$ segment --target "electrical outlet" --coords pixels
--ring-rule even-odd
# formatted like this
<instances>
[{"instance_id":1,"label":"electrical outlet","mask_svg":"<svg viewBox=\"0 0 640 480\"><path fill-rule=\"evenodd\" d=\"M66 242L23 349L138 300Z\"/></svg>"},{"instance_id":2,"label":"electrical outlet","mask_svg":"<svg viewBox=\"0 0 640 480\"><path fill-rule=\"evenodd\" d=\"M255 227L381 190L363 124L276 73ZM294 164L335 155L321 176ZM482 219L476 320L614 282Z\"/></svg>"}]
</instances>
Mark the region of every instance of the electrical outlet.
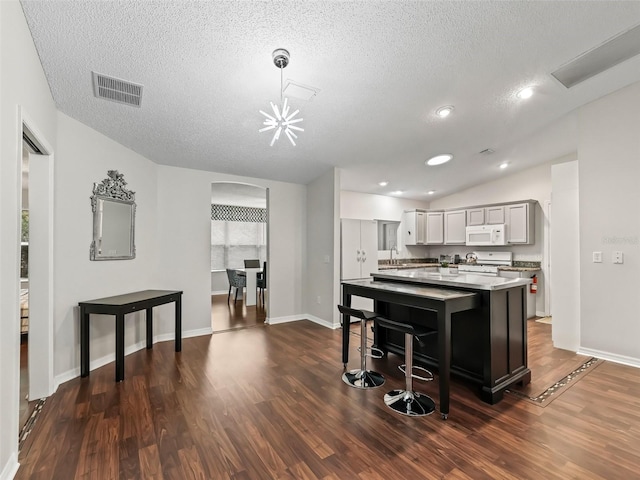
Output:
<instances>
[{"instance_id":1,"label":"electrical outlet","mask_svg":"<svg viewBox=\"0 0 640 480\"><path fill-rule=\"evenodd\" d=\"M321 296L317 296L317 304L321 304Z\"/></svg>"},{"instance_id":2,"label":"electrical outlet","mask_svg":"<svg viewBox=\"0 0 640 480\"><path fill-rule=\"evenodd\" d=\"M330 262L330 257L329 255L325 255L324 258L324 262L325 264L329 264Z\"/></svg>"},{"instance_id":3,"label":"electrical outlet","mask_svg":"<svg viewBox=\"0 0 640 480\"><path fill-rule=\"evenodd\" d=\"M602 263L602 252L598 251L594 251L592 255L593 255L593 263Z\"/></svg>"},{"instance_id":4,"label":"electrical outlet","mask_svg":"<svg viewBox=\"0 0 640 480\"><path fill-rule=\"evenodd\" d=\"M619 251L614 251L612 256L612 260L614 264L623 264L623 252Z\"/></svg>"}]
</instances>

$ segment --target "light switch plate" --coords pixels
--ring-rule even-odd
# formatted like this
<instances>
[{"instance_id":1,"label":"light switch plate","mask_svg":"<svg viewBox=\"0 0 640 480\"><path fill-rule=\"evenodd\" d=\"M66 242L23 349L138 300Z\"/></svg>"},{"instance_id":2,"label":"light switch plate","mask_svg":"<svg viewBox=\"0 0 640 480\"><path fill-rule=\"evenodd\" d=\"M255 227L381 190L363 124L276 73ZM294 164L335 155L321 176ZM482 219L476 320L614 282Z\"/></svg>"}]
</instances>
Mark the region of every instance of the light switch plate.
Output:
<instances>
[{"instance_id":1,"label":"light switch plate","mask_svg":"<svg viewBox=\"0 0 640 480\"><path fill-rule=\"evenodd\" d=\"M598 251L594 251L592 255L593 255L593 263L602 263L602 252Z\"/></svg>"},{"instance_id":2,"label":"light switch plate","mask_svg":"<svg viewBox=\"0 0 640 480\"><path fill-rule=\"evenodd\" d=\"M612 260L614 264L623 264L623 252L621 251L614 251L612 256Z\"/></svg>"}]
</instances>

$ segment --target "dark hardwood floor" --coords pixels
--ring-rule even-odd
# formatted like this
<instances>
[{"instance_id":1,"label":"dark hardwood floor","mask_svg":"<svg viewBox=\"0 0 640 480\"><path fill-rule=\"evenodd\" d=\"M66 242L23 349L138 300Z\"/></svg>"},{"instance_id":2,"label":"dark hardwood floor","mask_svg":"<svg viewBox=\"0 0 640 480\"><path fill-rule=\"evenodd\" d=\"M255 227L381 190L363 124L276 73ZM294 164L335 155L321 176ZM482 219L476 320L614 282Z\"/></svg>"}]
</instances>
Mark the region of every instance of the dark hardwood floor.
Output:
<instances>
[{"instance_id":1,"label":"dark hardwood floor","mask_svg":"<svg viewBox=\"0 0 640 480\"><path fill-rule=\"evenodd\" d=\"M386 391L403 385L402 375L396 368L402 359L394 354L372 363L388 379L381 388L365 391L350 388L341 381L340 333L306 321L285 324L233 330L184 340L182 353L173 352L173 342L164 342L127 356L125 382L113 383L113 364L94 370L88 378L76 378L62 385L49 400L21 452L17 479L368 479L624 479L637 478L640 461L640 370L604 361L575 382L544 408L510 394L500 403L493 406L480 402L476 387L453 380L450 419L444 422L439 415L410 419L390 411L381 400ZM550 353L536 352L552 327L529 321L531 368L535 376L562 376L571 362L550 360L567 354L545 345ZM437 399L437 383L416 383L417 388ZM352 343L350 368L357 366L356 341Z\"/></svg>"},{"instance_id":2,"label":"dark hardwood floor","mask_svg":"<svg viewBox=\"0 0 640 480\"><path fill-rule=\"evenodd\" d=\"M263 304L259 300L257 305L247 307L240 297L236 302L232 294L230 301L227 300L229 296L225 295L211 295L212 315L212 328L214 332L219 332L234 329L251 327L264 324L266 316L266 310Z\"/></svg>"}]
</instances>

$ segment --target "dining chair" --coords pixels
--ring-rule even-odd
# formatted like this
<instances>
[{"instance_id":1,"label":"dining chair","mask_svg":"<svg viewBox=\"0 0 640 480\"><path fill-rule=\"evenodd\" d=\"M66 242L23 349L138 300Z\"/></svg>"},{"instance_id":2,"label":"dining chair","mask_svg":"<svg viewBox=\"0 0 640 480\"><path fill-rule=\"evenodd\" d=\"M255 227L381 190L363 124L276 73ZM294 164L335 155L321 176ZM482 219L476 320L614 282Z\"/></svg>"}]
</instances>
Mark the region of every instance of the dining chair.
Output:
<instances>
[{"instance_id":1,"label":"dining chair","mask_svg":"<svg viewBox=\"0 0 640 480\"><path fill-rule=\"evenodd\" d=\"M267 263L266 260L263 264L262 272L258 273L256 286L259 290L259 295L261 299L263 306L264 304L264 291L267 287Z\"/></svg>"},{"instance_id":2,"label":"dining chair","mask_svg":"<svg viewBox=\"0 0 640 480\"><path fill-rule=\"evenodd\" d=\"M228 304L230 300L231 288L235 286L236 290L234 300L234 304L237 300L238 290L246 288L246 276L241 274L237 270L233 269L226 269L227 274L229 283L228 300Z\"/></svg>"}]
</instances>

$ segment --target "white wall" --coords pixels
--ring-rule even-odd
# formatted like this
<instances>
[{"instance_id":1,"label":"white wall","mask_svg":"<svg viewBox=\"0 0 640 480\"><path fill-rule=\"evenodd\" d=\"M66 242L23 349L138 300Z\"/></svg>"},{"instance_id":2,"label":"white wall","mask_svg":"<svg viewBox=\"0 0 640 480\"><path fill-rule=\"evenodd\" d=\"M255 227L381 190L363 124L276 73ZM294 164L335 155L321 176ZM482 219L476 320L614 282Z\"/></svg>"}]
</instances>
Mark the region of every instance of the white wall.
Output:
<instances>
[{"instance_id":1,"label":"white wall","mask_svg":"<svg viewBox=\"0 0 640 480\"><path fill-rule=\"evenodd\" d=\"M636 83L581 108L579 112L579 195L580 217L580 281L581 345L583 351L606 358L640 366L640 324L638 317L637 297L640 290L640 190L637 183L640 175L640 83ZM624 252L624 264L612 264L612 253L617 250ZM592 263L593 251L602 251L603 263Z\"/></svg>"},{"instance_id":2,"label":"white wall","mask_svg":"<svg viewBox=\"0 0 640 480\"><path fill-rule=\"evenodd\" d=\"M334 318L340 322L336 313L339 300L339 293L335 287L339 282L339 267L336 271L335 265L336 257L339 261L339 248L336 254L336 240L339 236L338 210L339 200L339 183L337 170L332 169L312 182L307 187L307 236L306 275L304 276L305 292L305 300L304 311L310 315L312 320L327 326L334 327Z\"/></svg>"},{"instance_id":3,"label":"white wall","mask_svg":"<svg viewBox=\"0 0 640 480\"><path fill-rule=\"evenodd\" d=\"M580 345L580 252L578 176L578 161L574 161L552 166L552 213L553 231L551 237L551 263L552 267L551 276L553 296L553 318L552 339L555 347L573 351L577 351Z\"/></svg>"},{"instance_id":4,"label":"white wall","mask_svg":"<svg viewBox=\"0 0 640 480\"><path fill-rule=\"evenodd\" d=\"M429 203L411 199L407 199L396 197L377 195L348 191L340 191L340 218L345 218L369 220L380 220L401 221L403 210L421 209L425 209L429 208ZM402 236L400 233L398 246L399 252L398 258L423 258L427 256L428 252L428 247L424 246L405 246L402 240ZM389 251L378 252L380 259L389 259ZM402 225L397 231L402 232Z\"/></svg>"},{"instance_id":5,"label":"white wall","mask_svg":"<svg viewBox=\"0 0 640 480\"><path fill-rule=\"evenodd\" d=\"M77 302L151 288L160 288L156 275L156 164L64 114L59 113L55 182L55 257L55 284L54 329L55 333L54 373L59 383L79 374L79 313ZM90 202L94 182L100 182L107 177L107 170L117 170L123 175L129 189L135 192L136 209L135 228L136 259L131 260L109 261L89 261L89 249L93 236L93 217ZM115 325L112 316L92 316L90 327L90 355L92 368L113 360L115 351ZM127 317L125 324L125 349L145 340L144 312L138 312ZM154 310L154 319L161 320L167 308L171 314L171 305ZM153 334L162 334L164 329L156 327Z\"/></svg>"},{"instance_id":6,"label":"white wall","mask_svg":"<svg viewBox=\"0 0 640 480\"><path fill-rule=\"evenodd\" d=\"M0 386L0 479L11 478L17 466L19 377L19 279L19 242L20 234L19 209L21 193L20 165L21 127L18 112L20 105L55 150L56 124L56 110L37 54L19 3L14 0L0 2L0 201L0 309Z\"/></svg>"},{"instance_id":7,"label":"white wall","mask_svg":"<svg viewBox=\"0 0 640 480\"><path fill-rule=\"evenodd\" d=\"M158 209L157 233L158 241L158 276L166 284L166 288L178 288L184 291L183 312L183 328L201 332L211 328L210 279L210 209L211 183L223 181L247 183L269 189L269 228L268 319L270 323L303 318L303 279L306 238L306 187L301 185L158 165L157 181Z\"/></svg>"}]
</instances>

